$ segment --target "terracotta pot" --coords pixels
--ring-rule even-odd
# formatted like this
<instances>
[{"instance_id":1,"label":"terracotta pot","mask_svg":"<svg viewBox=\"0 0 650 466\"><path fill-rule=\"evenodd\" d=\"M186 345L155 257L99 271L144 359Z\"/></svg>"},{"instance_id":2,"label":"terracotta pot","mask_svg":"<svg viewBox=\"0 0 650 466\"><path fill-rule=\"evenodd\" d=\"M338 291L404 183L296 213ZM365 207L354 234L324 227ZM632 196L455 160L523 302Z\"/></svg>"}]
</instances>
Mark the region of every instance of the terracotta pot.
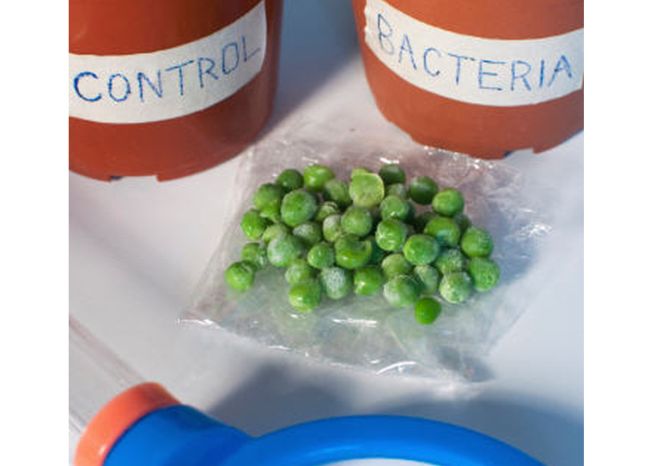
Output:
<instances>
[{"instance_id":1,"label":"terracotta pot","mask_svg":"<svg viewBox=\"0 0 650 466\"><path fill-rule=\"evenodd\" d=\"M463 2L456 0L352 0L367 79L378 106L385 117L423 144L471 154L483 158L498 158L512 150L530 148L537 152L555 146L583 128L582 52L583 2L578 0L474 0Z\"/></svg>"},{"instance_id":2,"label":"terracotta pot","mask_svg":"<svg viewBox=\"0 0 650 466\"><path fill-rule=\"evenodd\" d=\"M161 180L179 177L211 167L235 155L250 143L263 126L270 114L276 85L282 0L70 0L70 119L70 169L83 175L104 180L120 176L155 175Z\"/></svg>"}]
</instances>

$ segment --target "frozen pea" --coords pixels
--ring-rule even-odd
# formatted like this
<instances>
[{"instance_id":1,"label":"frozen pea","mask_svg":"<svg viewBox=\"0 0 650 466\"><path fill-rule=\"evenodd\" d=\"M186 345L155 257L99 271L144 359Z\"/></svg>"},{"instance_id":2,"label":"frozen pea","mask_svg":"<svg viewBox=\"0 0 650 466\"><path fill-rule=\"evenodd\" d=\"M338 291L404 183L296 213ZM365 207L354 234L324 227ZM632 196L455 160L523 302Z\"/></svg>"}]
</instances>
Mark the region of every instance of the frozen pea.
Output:
<instances>
[{"instance_id":1,"label":"frozen pea","mask_svg":"<svg viewBox=\"0 0 650 466\"><path fill-rule=\"evenodd\" d=\"M425 227L424 233L437 239L440 244L444 246L451 247L456 246L460 240L461 234L460 228L453 219L442 216L436 216L430 220Z\"/></svg>"},{"instance_id":2,"label":"frozen pea","mask_svg":"<svg viewBox=\"0 0 650 466\"><path fill-rule=\"evenodd\" d=\"M410 307L414 305L418 298L420 287L414 278L408 275L397 275L386 282L383 288L383 292L384 296L391 306L398 308Z\"/></svg>"},{"instance_id":3,"label":"frozen pea","mask_svg":"<svg viewBox=\"0 0 650 466\"><path fill-rule=\"evenodd\" d=\"M291 191L302 188L304 183L302 174L298 170L294 169L286 169L279 174L276 178L276 184L280 186L288 192Z\"/></svg>"},{"instance_id":4,"label":"frozen pea","mask_svg":"<svg viewBox=\"0 0 650 466\"><path fill-rule=\"evenodd\" d=\"M371 213L367 208L356 206L350 206L341 217L341 226L344 232L361 237L366 236L372 230L373 224L373 218Z\"/></svg>"},{"instance_id":5,"label":"frozen pea","mask_svg":"<svg viewBox=\"0 0 650 466\"><path fill-rule=\"evenodd\" d=\"M355 294L363 296L368 296L376 294L382 287L384 283L384 276L381 269L376 266L367 266L355 270L353 279L354 285L354 290Z\"/></svg>"},{"instance_id":6,"label":"frozen pea","mask_svg":"<svg viewBox=\"0 0 650 466\"><path fill-rule=\"evenodd\" d=\"M285 225L281 223L277 223L269 226L266 228L262 236L262 240L267 244L273 239L278 236L287 234L290 232L289 228Z\"/></svg>"},{"instance_id":7,"label":"frozen pea","mask_svg":"<svg viewBox=\"0 0 650 466\"><path fill-rule=\"evenodd\" d=\"M333 246L330 243L322 242L313 246L309 251L307 255L307 262L313 267L317 269L322 269L333 266L335 259L335 254Z\"/></svg>"},{"instance_id":8,"label":"frozen pea","mask_svg":"<svg viewBox=\"0 0 650 466\"><path fill-rule=\"evenodd\" d=\"M256 268L252 263L245 261L232 263L225 271L225 279L228 285L234 290L240 292L244 292L251 288L254 281Z\"/></svg>"},{"instance_id":9,"label":"frozen pea","mask_svg":"<svg viewBox=\"0 0 650 466\"><path fill-rule=\"evenodd\" d=\"M335 202L340 208L345 208L352 204L352 201L349 194L347 182L336 179L331 179L324 185L324 198L329 201Z\"/></svg>"},{"instance_id":10,"label":"frozen pea","mask_svg":"<svg viewBox=\"0 0 650 466\"><path fill-rule=\"evenodd\" d=\"M386 252L381 249L378 245L374 236L368 236L366 239L371 243L372 253L371 251L370 264L379 265L386 255Z\"/></svg>"},{"instance_id":11,"label":"frozen pea","mask_svg":"<svg viewBox=\"0 0 650 466\"><path fill-rule=\"evenodd\" d=\"M346 234L340 237L335 243L335 263L341 267L348 269L355 269L364 266L369 262L372 252L372 248L371 243L367 240L358 240L355 236Z\"/></svg>"},{"instance_id":12,"label":"frozen pea","mask_svg":"<svg viewBox=\"0 0 650 466\"><path fill-rule=\"evenodd\" d=\"M440 251L440 247L435 238L425 234L415 234L408 238L403 248L404 257L411 263L415 265L424 265L429 264L435 260Z\"/></svg>"},{"instance_id":13,"label":"frozen pea","mask_svg":"<svg viewBox=\"0 0 650 466\"><path fill-rule=\"evenodd\" d=\"M317 201L314 195L302 189L298 189L290 192L284 196L281 205L281 213L282 221L291 227L295 227L312 219L316 213L318 208Z\"/></svg>"},{"instance_id":14,"label":"frozen pea","mask_svg":"<svg viewBox=\"0 0 650 466\"><path fill-rule=\"evenodd\" d=\"M270 264L277 267L287 267L294 260L302 256L305 249L303 242L298 238L292 235L288 234L278 236L271 240L267 248L267 256Z\"/></svg>"},{"instance_id":15,"label":"frozen pea","mask_svg":"<svg viewBox=\"0 0 650 466\"><path fill-rule=\"evenodd\" d=\"M384 274L387 278L391 278L398 275L404 275L408 274L413 270L413 266L402 254L398 253L394 253L385 257L381 263L381 267Z\"/></svg>"},{"instance_id":16,"label":"frozen pea","mask_svg":"<svg viewBox=\"0 0 650 466\"><path fill-rule=\"evenodd\" d=\"M398 183L405 183L406 177L404 170L397 164L384 164L379 171L379 175L383 180L386 185Z\"/></svg>"},{"instance_id":17,"label":"frozen pea","mask_svg":"<svg viewBox=\"0 0 650 466\"><path fill-rule=\"evenodd\" d=\"M449 274L455 272L460 272L464 270L466 266L466 258L460 250L456 248L450 248L442 251L434 263L434 266L438 269L441 274Z\"/></svg>"},{"instance_id":18,"label":"frozen pea","mask_svg":"<svg viewBox=\"0 0 650 466\"><path fill-rule=\"evenodd\" d=\"M458 213L463 211L464 205L464 199L462 195L458 190L451 188L447 188L437 193L434 197L432 203L433 210L441 215L452 217Z\"/></svg>"},{"instance_id":19,"label":"frozen pea","mask_svg":"<svg viewBox=\"0 0 650 466\"><path fill-rule=\"evenodd\" d=\"M413 179L409 187L408 192L411 199L415 202L421 205L427 205L431 203L438 190L437 184L430 178L426 176L421 176Z\"/></svg>"},{"instance_id":20,"label":"frozen pea","mask_svg":"<svg viewBox=\"0 0 650 466\"><path fill-rule=\"evenodd\" d=\"M413 225L418 233L423 233L427 223L432 219L436 217L436 214L430 211L425 211L415 217Z\"/></svg>"},{"instance_id":21,"label":"frozen pea","mask_svg":"<svg viewBox=\"0 0 650 466\"><path fill-rule=\"evenodd\" d=\"M439 289L440 295L448 302L454 304L462 303L470 297L472 289L472 282L470 276L464 272L455 272L443 276L440 282Z\"/></svg>"},{"instance_id":22,"label":"frozen pea","mask_svg":"<svg viewBox=\"0 0 650 466\"><path fill-rule=\"evenodd\" d=\"M334 172L328 167L318 164L314 164L305 168L303 174L304 186L308 191L317 192L323 191L324 187L327 182L335 177Z\"/></svg>"},{"instance_id":23,"label":"frozen pea","mask_svg":"<svg viewBox=\"0 0 650 466\"><path fill-rule=\"evenodd\" d=\"M437 300L428 297L421 298L416 302L414 312L416 321L421 324L426 325L433 323L437 319L441 312L441 304Z\"/></svg>"},{"instance_id":24,"label":"frozen pea","mask_svg":"<svg viewBox=\"0 0 650 466\"><path fill-rule=\"evenodd\" d=\"M500 277L500 268L495 262L489 259L481 257L474 257L469 261L468 268L468 272L472 279L476 290L480 292L485 292L490 290L498 284Z\"/></svg>"},{"instance_id":25,"label":"frozen pea","mask_svg":"<svg viewBox=\"0 0 650 466\"><path fill-rule=\"evenodd\" d=\"M267 206L273 205L274 206L280 206L283 197L285 193L284 189L280 186L272 183L265 183L258 188L253 198L253 203L256 209L263 210Z\"/></svg>"},{"instance_id":26,"label":"frozen pea","mask_svg":"<svg viewBox=\"0 0 650 466\"><path fill-rule=\"evenodd\" d=\"M440 278L440 274L437 269L429 265L419 265L414 268L413 273L418 280L422 286L422 290L423 294L434 295L438 290L438 286Z\"/></svg>"},{"instance_id":27,"label":"frozen pea","mask_svg":"<svg viewBox=\"0 0 650 466\"><path fill-rule=\"evenodd\" d=\"M329 267L320 271L320 279L322 287L327 297L334 300L342 299L351 293L353 288L353 279L352 272L339 267Z\"/></svg>"},{"instance_id":28,"label":"frozen pea","mask_svg":"<svg viewBox=\"0 0 650 466\"><path fill-rule=\"evenodd\" d=\"M404 198L394 195L387 195L382 201L380 205L380 212L382 220L390 219L405 220L409 214L410 207L408 202Z\"/></svg>"},{"instance_id":29,"label":"frozen pea","mask_svg":"<svg viewBox=\"0 0 650 466\"><path fill-rule=\"evenodd\" d=\"M382 220L377 226L375 234L375 238L379 247L386 251L400 251L406 240L408 233L408 227L402 222L395 219L388 219L386 220Z\"/></svg>"},{"instance_id":30,"label":"frozen pea","mask_svg":"<svg viewBox=\"0 0 650 466\"><path fill-rule=\"evenodd\" d=\"M321 301L322 297L322 290L320 282L316 279L312 279L295 284L290 288L288 296L291 306L299 312L310 312L317 308Z\"/></svg>"},{"instance_id":31,"label":"frozen pea","mask_svg":"<svg viewBox=\"0 0 650 466\"><path fill-rule=\"evenodd\" d=\"M322 232L321 225L315 222L306 222L297 226L293 230L293 235L303 240L307 245L311 246L321 241L322 239Z\"/></svg>"},{"instance_id":32,"label":"frozen pea","mask_svg":"<svg viewBox=\"0 0 650 466\"><path fill-rule=\"evenodd\" d=\"M259 243L252 242L244 245L241 252L241 260L246 261L251 263L255 266L257 270L264 268L268 263L265 247Z\"/></svg>"},{"instance_id":33,"label":"frozen pea","mask_svg":"<svg viewBox=\"0 0 650 466\"><path fill-rule=\"evenodd\" d=\"M264 218L274 223L280 223L281 221L280 204L269 204L265 206L260 210L260 215Z\"/></svg>"},{"instance_id":34,"label":"frozen pea","mask_svg":"<svg viewBox=\"0 0 650 466\"><path fill-rule=\"evenodd\" d=\"M255 209L249 209L242 217L240 224L241 228L247 237L252 240L258 240L262 235L270 223L269 221L261 216L259 211Z\"/></svg>"},{"instance_id":35,"label":"frozen pea","mask_svg":"<svg viewBox=\"0 0 650 466\"><path fill-rule=\"evenodd\" d=\"M306 260L299 258L292 261L287 268L284 275L287 282L291 285L295 285L302 282L314 279L316 276L316 270L309 266Z\"/></svg>"},{"instance_id":36,"label":"frozen pea","mask_svg":"<svg viewBox=\"0 0 650 466\"><path fill-rule=\"evenodd\" d=\"M464 233L471 225L471 221L467 215L461 212L461 213L456 214L454 217L454 221L456 222L460 229L461 233Z\"/></svg>"},{"instance_id":37,"label":"frozen pea","mask_svg":"<svg viewBox=\"0 0 650 466\"><path fill-rule=\"evenodd\" d=\"M349 193L354 205L362 207L370 208L380 204L384 197L384 185L382 179L377 175L373 173L357 173L352 179L349 186Z\"/></svg>"},{"instance_id":38,"label":"frozen pea","mask_svg":"<svg viewBox=\"0 0 650 466\"><path fill-rule=\"evenodd\" d=\"M489 257L493 250L493 242L489 233L482 229L473 226L468 228L461 238L461 249L468 257Z\"/></svg>"},{"instance_id":39,"label":"frozen pea","mask_svg":"<svg viewBox=\"0 0 650 466\"><path fill-rule=\"evenodd\" d=\"M326 201L320 205L316 214L315 220L319 222L323 222L327 217L331 215L340 214L340 210L338 206L335 202L331 201Z\"/></svg>"},{"instance_id":40,"label":"frozen pea","mask_svg":"<svg viewBox=\"0 0 650 466\"><path fill-rule=\"evenodd\" d=\"M330 242L334 242L340 238L344 233L341 224L341 215L335 214L327 217L323 222L322 229L324 238Z\"/></svg>"}]
</instances>

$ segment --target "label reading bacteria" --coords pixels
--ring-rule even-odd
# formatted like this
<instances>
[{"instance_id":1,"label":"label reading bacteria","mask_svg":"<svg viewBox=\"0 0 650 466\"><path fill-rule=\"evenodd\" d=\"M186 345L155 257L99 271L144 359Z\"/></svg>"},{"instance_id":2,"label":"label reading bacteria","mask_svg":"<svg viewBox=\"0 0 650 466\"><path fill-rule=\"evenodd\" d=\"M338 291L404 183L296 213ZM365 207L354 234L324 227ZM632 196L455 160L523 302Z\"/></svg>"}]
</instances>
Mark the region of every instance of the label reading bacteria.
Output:
<instances>
[{"instance_id":1,"label":"label reading bacteria","mask_svg":"<svg viewBox=\"0 0 650 466\"><path fill-rule=\"evenodd\" d=\"M455 33L426 24L403 13L382 0L367 0L365 11L365 41L376 57L395 73L411 84L427 91L447 98L469 103L493 106L516 106L534 104L559 98L582 88L583 78L583 29L556 36L539 39L513 40L487 39Z\"/></svg>"},{"instance_id":2,"label":"label reading bacteria","mask_svg":"<svg viewBox=\"0 0 650 466\"><path fill-rule=\"evenodd\" d=\"M164 120L187 115L207 108L231 96L250 81L260 72L266 52L266 27L265 6L263 1L238 20L204 38L172 48L149 53L109 56L85 55L70 54L70 91L69 112L72 117L103 123L140 123Z\"/></svg>"}]
</instances>

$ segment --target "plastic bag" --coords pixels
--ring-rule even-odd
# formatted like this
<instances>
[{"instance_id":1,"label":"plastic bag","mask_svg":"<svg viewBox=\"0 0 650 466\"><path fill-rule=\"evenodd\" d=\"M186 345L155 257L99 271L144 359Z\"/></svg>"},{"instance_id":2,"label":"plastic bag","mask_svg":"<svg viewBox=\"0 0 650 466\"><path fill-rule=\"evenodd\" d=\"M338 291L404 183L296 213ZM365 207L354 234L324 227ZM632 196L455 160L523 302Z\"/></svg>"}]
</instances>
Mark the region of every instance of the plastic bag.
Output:
<instances>
[{"instance_id":1,"label":"plastic bag","mask_svg":"<svg viewBox=\"0 0 650 466\"><path fill-rule=\"evenodd\" d=\"M342 123L332 126L301 123L270 135L242 156L236 184L240 189L230 202L233 208L229 218L224 218L224 235L198 286L191 306L181 315L181 321L206 325L252 339L265 346L292 351L319 361L371 370L376 373L397 373L424 376L445 384L481 380L479 361L515 322L536 290L520 280L534 258L541 239L549 229L525 195L523 174L504 163L476 160L463 155L422 147L405 139L379 133L366 134ZM223 278L224 269L239 258L241 247L248 241L239 228L240 216L252 205L252 196L259 185L273 180L278 173L289 167L302 168L312 163L321 163L332 167L339 177L348 178L351 168L364 167L376 170L385 162L402 164L408 176L429 175L442 187L456 187L462 191L466 200L466 212L474 224L488 229L496 241L493 257L501 266L502 276L500 285L489 293L477 294L461 305L443 304L443 311L433 325L421 325L415 321L412 309L392 309L380 293L373 297L350 296L340 301L326 300L311 314L298 313L291 308L287 299L288 287L280 270L270 267L258 273L253 288L243 295L237 295L228 288Z\"/></svg>"}]
</instances>

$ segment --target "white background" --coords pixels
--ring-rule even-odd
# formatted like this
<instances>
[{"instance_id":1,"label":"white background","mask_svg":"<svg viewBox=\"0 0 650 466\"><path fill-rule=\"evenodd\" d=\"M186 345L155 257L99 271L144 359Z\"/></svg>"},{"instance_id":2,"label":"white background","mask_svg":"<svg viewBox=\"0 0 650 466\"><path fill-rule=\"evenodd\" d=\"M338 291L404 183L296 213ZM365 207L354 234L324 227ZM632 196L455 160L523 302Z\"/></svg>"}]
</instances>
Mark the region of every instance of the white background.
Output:
<instances>
[{"instance_id":1,"label":"white background","mask_svg":"<svg viewBox=\"0 0 650 466\"><path fill-rule=\"evenodd\" d=\"M223 202L237 168L237 159L196 176L161 184L151 179L127 179L108 184L70 175L70 307L72 314L147 378L164 384L183 401L201 408L225 422L257 435L300 421L330 416L369 413L416 415L456 423L497 437L554 466L582 464L582 377L583 179L583 136L579 135L543 155L516 152L505 161L532 176L550 180L555 193L538 192L541 198L558 199L547 248L530 272L541 288L522 318L486 360L494 378L480 387L480 393L461 399L440 398L424 382L369 375L317 365L197 328L179 328L175 323L217 243L226 207ZM286 5L279 89L271 129L292 113L323 120L342 111L357 113L382 131L396 131L376 110L359 61L349 2L288 1Z\"/></svg>"}]
</instances>

